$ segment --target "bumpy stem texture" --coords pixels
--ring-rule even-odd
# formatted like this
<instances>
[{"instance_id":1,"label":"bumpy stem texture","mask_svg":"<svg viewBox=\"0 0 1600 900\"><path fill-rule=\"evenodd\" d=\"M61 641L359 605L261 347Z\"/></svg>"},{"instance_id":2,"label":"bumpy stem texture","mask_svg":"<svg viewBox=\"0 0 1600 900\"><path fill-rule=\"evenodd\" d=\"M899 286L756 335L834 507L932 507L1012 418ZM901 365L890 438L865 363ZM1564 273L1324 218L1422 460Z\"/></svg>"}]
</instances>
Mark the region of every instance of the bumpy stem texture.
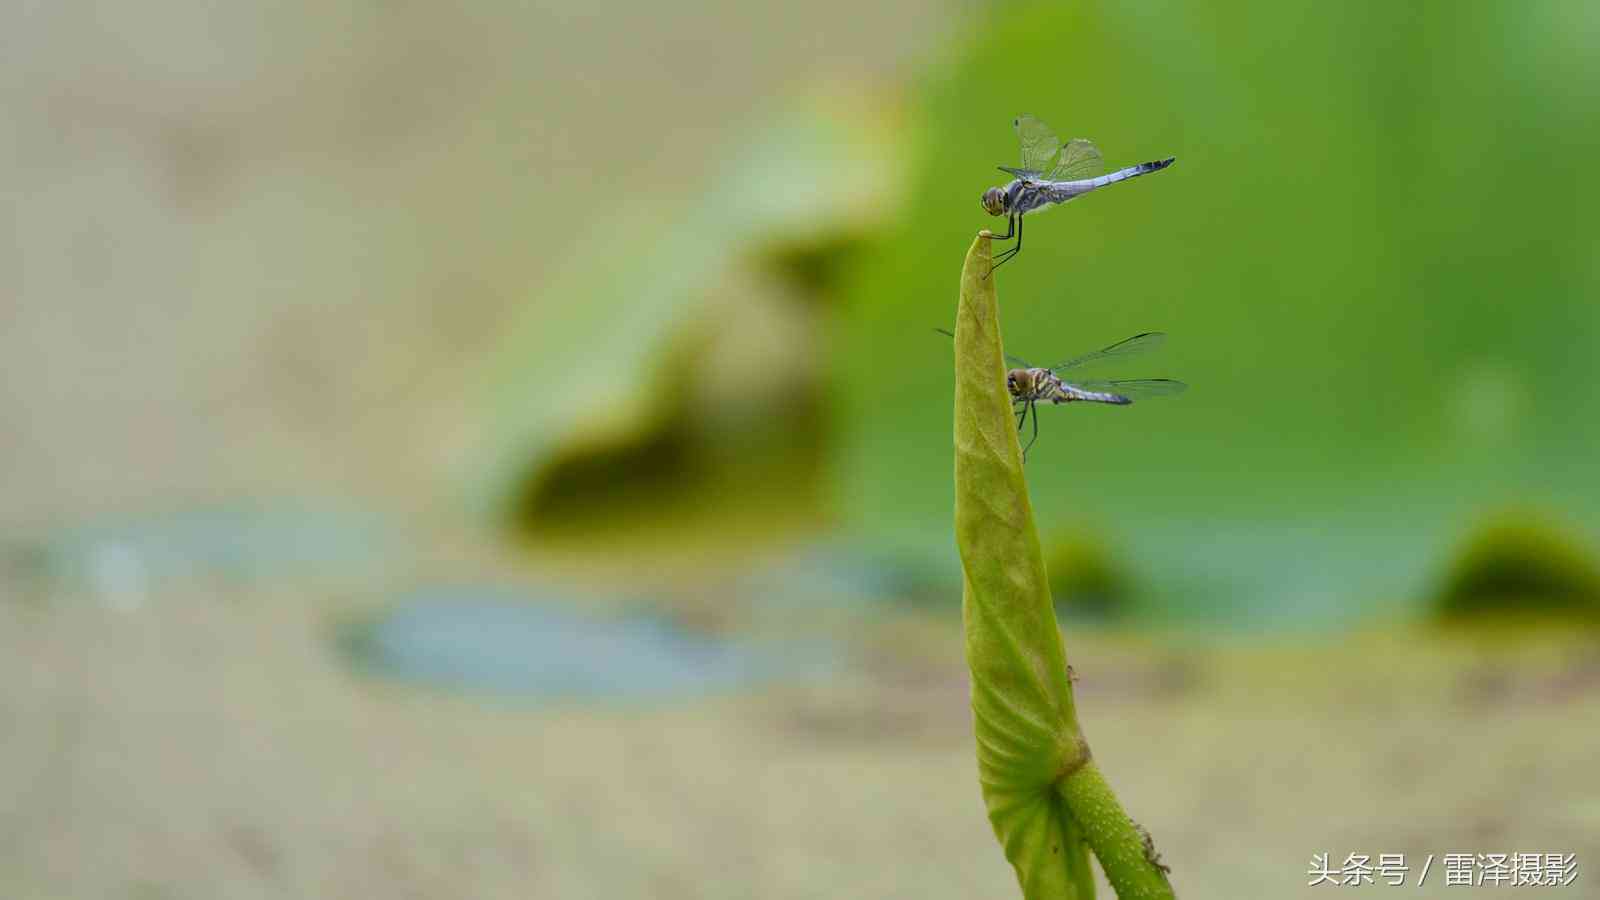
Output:
<instances>
[{"instance_id":1,"label":"bumpy stem texture","mask_svg":"<svg viewBox=\"0 0 1600 900\"><path fill-rule=\"evenodd\" d=\"M1122 811L1094 764L1077 724L1070 681L1027 490L1005 371L989 237L984 233L973 243L964 266L956 325L955 463L957 540L965 575L963 612L982 793L993 829L1016 872L1026 900L1091 900L1095 890L1087 856L1092 847L1120 898L1171 898L1172 890L1142 835Z\"/></svg>"}]
</instances>

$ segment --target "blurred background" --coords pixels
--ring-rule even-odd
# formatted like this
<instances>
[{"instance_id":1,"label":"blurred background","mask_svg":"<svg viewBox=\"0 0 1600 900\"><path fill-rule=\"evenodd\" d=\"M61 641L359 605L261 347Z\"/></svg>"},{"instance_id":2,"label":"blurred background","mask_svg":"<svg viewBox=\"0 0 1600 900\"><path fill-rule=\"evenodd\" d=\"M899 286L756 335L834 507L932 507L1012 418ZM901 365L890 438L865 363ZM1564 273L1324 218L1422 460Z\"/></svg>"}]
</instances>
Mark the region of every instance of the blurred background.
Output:
<instances>
[{"instance_id":1,"label":"blurred background","mask_svg":"<svg viewBox=\"0 0 1600 900\"><path fill-rule=\"evenodd\" d=\"M1134 3L642 4L237 4L227 7L10 4L0 14L1 179L11 210L0 251L0 893L8 897L955 897L1016 895L978 794L960 630L960 574L951 531L951 326L962 255L987 218L977 200L1018 157L1010 120L1023 111L1098 143L1112 167L1176 155L1176 166L1029 219L1027 251L998 276L1008 351L1042 365L1151 329L1171 333L1165 351L1107 375L1183 378L1188 394L1123 408L1044 408L1027 472L1088 735L1123 803L1153 833L1180 895L1280 898L1305 892L1312 855L1575 852L1582 886L1600 874L1600 779L1592 766L1600 704L1600 470L1600 174L1600 12L1592 3Z\"/></svg>"}]
</instances>

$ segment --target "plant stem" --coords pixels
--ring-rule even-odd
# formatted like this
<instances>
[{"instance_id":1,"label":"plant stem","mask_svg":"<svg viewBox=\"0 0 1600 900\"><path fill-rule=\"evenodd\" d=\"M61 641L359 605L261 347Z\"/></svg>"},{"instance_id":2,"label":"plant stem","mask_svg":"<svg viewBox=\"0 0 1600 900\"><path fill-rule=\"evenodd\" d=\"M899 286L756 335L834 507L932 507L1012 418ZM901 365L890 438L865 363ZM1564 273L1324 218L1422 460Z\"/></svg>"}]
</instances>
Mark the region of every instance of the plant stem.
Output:
<instances>
[{"instance_id":1,"label":"plant stem","mask_svg":"<svg viewBox=\"0 0 1600 900\"><path fill-rule=\"evenodd\" d=\"M1090 760L1082 768L1056 782L1055 791L1081 828L1088 844L1099 861L1119 900L1158 900L1175 896L1159 858L1145 832L1128 817L1094 762Z\"/></svg>"},{"instance_id":2,"label":"plant stem","mask_svg":"<svg viewBox=\"0 0 1600 900\"><path fill-rule=\"evenodd\" d=\"M1025 481L1005 372L989 235L982 232L966 256L956 323L955 469L956 481L956 536L965 574L963 612L981 787L991 823L1028 900L1092 900L1095 890L1085 847L1093 850L1121 898L1172 898L1172 890L1141 833L1121 809L1092 760L1077 723L1070 681Z\"/></svg>"}]
</instances>

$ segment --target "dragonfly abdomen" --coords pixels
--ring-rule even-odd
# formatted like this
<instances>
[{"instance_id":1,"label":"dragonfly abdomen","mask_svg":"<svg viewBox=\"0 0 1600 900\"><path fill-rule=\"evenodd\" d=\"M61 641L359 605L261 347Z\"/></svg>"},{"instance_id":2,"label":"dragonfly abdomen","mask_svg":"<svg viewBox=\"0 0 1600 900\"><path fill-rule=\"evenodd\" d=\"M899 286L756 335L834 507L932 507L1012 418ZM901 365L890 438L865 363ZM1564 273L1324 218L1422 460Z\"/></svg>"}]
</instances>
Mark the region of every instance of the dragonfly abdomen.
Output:
<instances>
[{"instance_id":1,"label":"dragonfly abdomen","mask_svg":"<svg viewBox=\"0 0 1600 900\"><path fill-rule=\"evenodd\" d=\"M1024 214L1056 204L1065 202L1086 193L1130 178L1164 169L1173 162L1174 158L1144 163L1126 168L1094 178L1071 181L1050 182L1025 190L1018 198L1018 206Z\"/></svg>"},{"instance_id":2,"label":"dragonfly abdomen","mask_svg":"<svg viewBox=\"0 0 1600 900\"><path fill-rule=\"evenodd\" d=\"M1053 403L1086 402L1094 402L1115 405L1128 405L1132 403L1131 399L1122 395L1108 392L1090 391L1065 382L1058 382L1053 391L1055 395L1051 399Z\"/></svg>"},{"instance_id":3,"label":"dragonfly abdomen","mask_svg":"<svg viewBox=\"0 0 1600 900\"><path fill-rule=\"evenodd\" d=\"M1174 163L1175 157L1162 160L1143 163L1125 168L1096 178L1091 180L1092 187L1098 188L1124 180L1164 169Z\"/></svg>"}]
</instances>

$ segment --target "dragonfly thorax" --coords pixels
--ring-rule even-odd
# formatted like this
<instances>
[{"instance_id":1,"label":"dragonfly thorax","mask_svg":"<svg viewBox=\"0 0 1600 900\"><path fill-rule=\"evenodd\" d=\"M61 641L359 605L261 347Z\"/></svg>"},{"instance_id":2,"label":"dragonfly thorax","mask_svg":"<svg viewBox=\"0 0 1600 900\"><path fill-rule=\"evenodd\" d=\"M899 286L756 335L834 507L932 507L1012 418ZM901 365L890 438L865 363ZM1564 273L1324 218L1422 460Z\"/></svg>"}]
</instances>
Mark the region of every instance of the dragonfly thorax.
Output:
<instances>
[{"instance_id":1,"label":"dragonfly thorax","mask_svg":"<svg viewBox=\"0 0 1600 900\"><path fill-rule=\"evenodd\" d=\"M1044 399L1052 395L1052 389L1056 382L1055 374L1048 369L1036 368L1015 368L1007 372L1007 390L1015 401L1026 401Z\"/></svg>"}]
</instances>

